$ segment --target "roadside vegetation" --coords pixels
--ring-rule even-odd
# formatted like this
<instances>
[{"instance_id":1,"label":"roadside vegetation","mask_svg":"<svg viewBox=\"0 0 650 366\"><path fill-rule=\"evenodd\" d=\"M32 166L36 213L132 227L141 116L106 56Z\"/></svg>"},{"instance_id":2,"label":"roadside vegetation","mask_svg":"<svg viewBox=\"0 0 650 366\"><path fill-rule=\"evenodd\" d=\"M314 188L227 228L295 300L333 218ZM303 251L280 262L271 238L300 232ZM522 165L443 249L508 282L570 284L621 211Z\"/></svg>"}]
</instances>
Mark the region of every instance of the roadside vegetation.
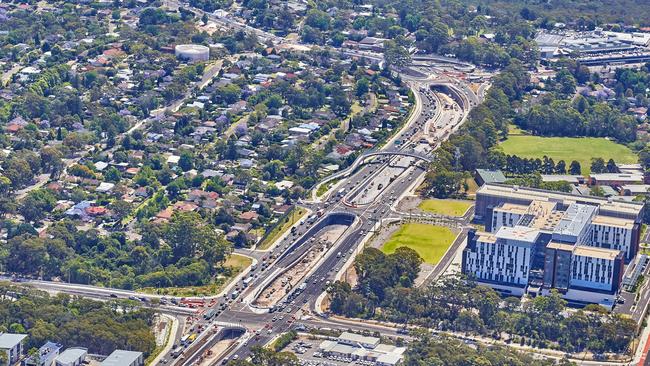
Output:
<instances>
[{"instance_id":1,"label":"roadside vegetation","mask_svg":"<svg viewBox=\"0 0 650 366\"><path fill-rule=\"evenodd\" d=\"M176 287L161 287L163 288L147 287L138 289L138 292L150 294L166 295L178 297L203 296L213 296L218 294L242 272L252 264L252 259L248 257L232 253L223 264L223 271L215 279L211 284L200 286Z\"/></svg>"},{"instance_id":2,"label":"roadside vegetation","mask_svg":"<svg viewBox=\"0 0 650 366\"><path fill-rule=\"evenodd\" d=\"M348 283L336 282L329 287L330 309L333 313L350 317L381 320L465 334L472 334L493 338L504 342L543 348L552 348L567 352L578 352L587 350L596 353L625 352L636 334L636 323L630 318L614 313L609 313L599 305L591 305L579 310L569 309L559 293L553 292L548 296L538 296L523 303L518 297L503 298L493 289L480 285L468 278L453 276L444 277L432 285L421 288L413 288L413 282L419 272L422 260L414 250L402 247L393 254L387 255L373 248L367 248L356 258L354 264L358 277L358 284L353 289Z\"/></svg>"},{"instance_id":3,"label":"roadside vegetation","mask_svg":"<svg viewBox=\"0 0 650 366\"><path fill-rule=\"evenodd\" d=\"M307 214L307 210L301 207L294 207L291 211L284 216L279 223L276 224L262 241L258 244L257 249L266 250L296 223L300 221Z\"/></svg>"},{"instance_id":4,"label":"roadside vegetation","mask_svg":"<svg viewBox=\"0 0 650 366\"><path fill-rule=\"evenodd\" d=\"M297 332L293 330L290 331L285 333L278 337L273 343L271 347L271 349L277 352L281 351L294 340L297 338Z\"/></svg>"},{"instance_id":5,"label":"roadside vegetation","mask_svg":"<svg viewBox=\"0 0 650 366\"><path fill-rule=\"evenodd\" d=\"M154 322L154 311L140 308L137 302L124 299L105 302L79 298L63 294L52 296L45 292L26 287L0 282L0 332L24 333L29 334L24 349L38 348L48 341L53 341L66 347L87 347L90 354L109 354L116 349L125 349L141 351L147 357L156 347L155 339L151 329Z\"/></svg>"}]
</instances>

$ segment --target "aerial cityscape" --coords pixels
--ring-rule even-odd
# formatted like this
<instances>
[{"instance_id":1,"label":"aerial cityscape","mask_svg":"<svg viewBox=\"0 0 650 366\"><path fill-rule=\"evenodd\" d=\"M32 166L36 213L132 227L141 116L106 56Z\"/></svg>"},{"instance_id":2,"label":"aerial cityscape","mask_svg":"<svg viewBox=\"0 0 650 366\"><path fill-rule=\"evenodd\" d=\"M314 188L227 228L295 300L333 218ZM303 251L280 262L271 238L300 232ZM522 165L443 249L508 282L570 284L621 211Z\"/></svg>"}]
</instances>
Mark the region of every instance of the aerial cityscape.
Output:
<instances>
[{"instance_id":1,"label":"aerial cityscape","mask_svg":"<svg viewBox=\"0 0 650 366\"><path fill-rule=\"evenodd\" d=\"M228 366L650 365L650 231L650 4L636 0L76 0L2 0L0 8L0 366L216 366Z\"/></svg>"}]
</instances>

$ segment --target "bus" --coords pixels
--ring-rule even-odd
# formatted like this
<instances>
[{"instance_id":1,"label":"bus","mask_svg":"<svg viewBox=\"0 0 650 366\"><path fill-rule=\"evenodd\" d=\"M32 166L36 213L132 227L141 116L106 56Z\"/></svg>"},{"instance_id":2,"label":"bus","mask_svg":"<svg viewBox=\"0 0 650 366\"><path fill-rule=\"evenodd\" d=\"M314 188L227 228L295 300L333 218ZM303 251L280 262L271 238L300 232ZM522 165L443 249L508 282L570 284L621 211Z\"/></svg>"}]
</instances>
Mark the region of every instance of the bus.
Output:
<instances>
[{"instance_id":1,"label":"bus","mask_svg":"<svg viewBox=\"0 0 650 366\"><path fill-rule=\"evenodd\" d=\"M177 358L184 352L184 347L179 345L171 352L172 357Z\"/></svg>"},{"instance_id":2,"label":"bus","mask_svg":"<svg viewBox=\"0 0 650 366\"><path fill-rule=\"evenodd\" d=\"M250 276L245 279L244 278L243 285L246 287L252 282L254 278L253 276Z\"/></svg>"},{"instance_id":3,"label":"bus","mask_svg":"<svg viewBox=\"0 0 650 366\"><path fill-rule=\"evenodd\" d=\"M214 315L215 315L216 311L215 309L209 309L204 315L204 319L207 320L211 319Z\"/></svg>"},{"instance_id":4,"label":"bus","mask_svg":"<svg viewBox=\"0 0 650 366\"><path fill-rule=\"evenodd\" d=\"M180 344L186 346L189 344L188 340L190 336L191 335L185 335L181 337Z\"/></svg>"}]
</instances>

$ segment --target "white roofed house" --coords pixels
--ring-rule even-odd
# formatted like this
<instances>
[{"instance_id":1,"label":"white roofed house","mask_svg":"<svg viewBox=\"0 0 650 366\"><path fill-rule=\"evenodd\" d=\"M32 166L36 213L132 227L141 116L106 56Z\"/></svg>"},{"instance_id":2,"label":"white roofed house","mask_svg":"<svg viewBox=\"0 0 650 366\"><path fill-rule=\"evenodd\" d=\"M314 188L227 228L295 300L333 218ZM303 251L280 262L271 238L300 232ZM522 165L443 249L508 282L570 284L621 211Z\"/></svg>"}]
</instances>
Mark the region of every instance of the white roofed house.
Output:
<instances>
[{"instance_id":1,"label":"white roofed house","mask_svg":"<svg viewBox=\"0 0 650 366\"><path fill-rule=\"evenodd\" d=\"M144 365L144 360L142 352L131 351L121 350L114 350L101 364L101 366L140 366Z\"/></svg>"},{"instance_id":2,"label":"white roofed house","mask_svg":"<svg viewBox=\"0 0 650 366\"><path fill-rule=\"evenodd\" d=\"M79 366L85 361L87 354L87 349L83 348L73 347L74 348L69 348L64 351L56 358L55 362L55 366Z\"/></svg>"},{"instance_id":3,"label":"white roofed house","mask_svg":"<svg viewBox=\"0 0 650 366\"><path fill-rule=\"evenodd\" d=\"M14 364L23 356L24 352L24 347L23 342L28 336L24 334L0 333L0 352L4 352L10 364Z\"/></svg>"}]
</instances>

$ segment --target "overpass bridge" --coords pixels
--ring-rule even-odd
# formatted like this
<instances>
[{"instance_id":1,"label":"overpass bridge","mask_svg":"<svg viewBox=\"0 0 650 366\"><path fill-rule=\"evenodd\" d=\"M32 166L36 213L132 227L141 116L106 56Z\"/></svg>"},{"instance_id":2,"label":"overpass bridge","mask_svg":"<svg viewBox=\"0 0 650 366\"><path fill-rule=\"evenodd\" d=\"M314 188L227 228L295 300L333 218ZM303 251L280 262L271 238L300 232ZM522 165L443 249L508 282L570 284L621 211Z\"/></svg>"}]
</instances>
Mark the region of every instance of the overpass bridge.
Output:
<instances>
[{"instance_id":1,"label":"overpass bridge","mask_svg":"<svg viewBox=\"0 0 650 366\"><path fill-rule=\"evenodd\" d=\"M402 156L409 157L424 161L431 164L432 160L431 157L427 155L414 151L408 151L393 149L386 149L388 150L370 151L361 155L358 160L362 161L369 158L377 156Z\"/></svg>"},{"instance_id":2,"label":"overpass bridge","mask_svg":"<svg viewBox=\"0 0 650 366\"><path fill-rule=\"evenodd\" d=\"M577 60L579 64L587 66L604 66L612 64L620 64L639 63L650 62L650 53L639 53L635 54L629 54L602 56L598 56L581 58Z\"/></svg>"},{"instance_id":3,"label":"overpass bridge","mask_svg":"<svg viewBox=\"0 0 650 366\"><path fill-rule=\"evenodd\" d=\"M369 158L380 156L404 156L414 158L429 163L433 162L431 157L414 151L410 151L393 149L388 149L384 150L369 151L362 154L354 161L354 163L347 168L331 175L321 181L319 185L325 184L331 181L349 176L361 165Z\"/></svg>"}]
</instances>

